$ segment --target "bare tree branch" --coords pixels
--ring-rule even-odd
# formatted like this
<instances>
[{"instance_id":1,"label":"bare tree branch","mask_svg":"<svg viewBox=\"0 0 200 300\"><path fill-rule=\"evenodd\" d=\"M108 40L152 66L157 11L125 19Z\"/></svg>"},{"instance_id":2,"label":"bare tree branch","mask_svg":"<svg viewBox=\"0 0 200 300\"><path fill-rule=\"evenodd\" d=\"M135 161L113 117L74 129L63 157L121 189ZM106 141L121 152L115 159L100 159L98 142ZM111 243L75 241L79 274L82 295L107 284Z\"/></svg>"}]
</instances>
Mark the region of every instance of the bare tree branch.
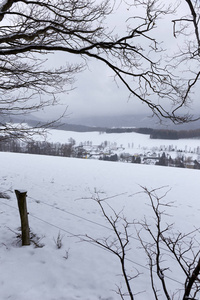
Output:
<instances>
[{"instance_id":1,"label":"bare tree branch","mask_svg":"<svg viewBox=\"0 0 200 300\"><path fill-rule=\"evenodd\" d=\"M129 276L125 264L125 259L128 251L127 247L130 241L130 236L128 229L132 223L127 221L127 220L123 215L123 210L117 213L109 204L105 202L107 198L101 200L98 193L95 194L97 195L92 198L99 205L101 212L103 216L110 226L112 234L107 237L99 238L94 238L86 234L85 236L79 236L82 241L86 241L97 245L105 249L113 254L118 257L121 267L123 278L125 282L127 293L122 292L122 288L118 286L116 292L123 300L127 296L132 300L134 299L132 288L129 282L138 276L139 276L138 270L135 276ZM113 215L108 214L105 209L105 204L107 204Z\"/></svg>"},{"instance_id":2,"label":"bare tree branch","mask_svg":"<svg viewBox=\"0 0 200 300\"><path fill-rule=\"evenodd\" d=\"M199 45L200 41L198 28L200 7L197 2L185 0L189 8L187 16L183 16L179 19L173 20L174 28L174 34L177 40L179 31L187 37L188 32L185 23L193 24L192 30L192 42L186 39L187 51L181 50L173 58L170 65L165 54L169 49L162 49L162 41L157 38L157 22L172 14L180 8L176 3L169 5L160 0L136 0L130 3L122 2L127 8L127 19L122 33L115 33L114 26L105 25L110 14L116 12L115 1L106 0L99 2L91 0L82 0L78 1L68 0L51 2L47 0L38 1L24 0L4 0L0 6L0 111L4 113L20 112L30 111L33 104L33 110L42 108L53 103L51 96L55 99L55 95L65 91L65 86L69 85L72 89L73 79L76 73L83 70L84 60L91 58L99 61L105 65L111 70L116 81L120 81L134 98L146 104L158 118L166 118L175 123L182 123L197 120L188 113L182 115L178 113L180 109L187 106L191 93L199 81ZM47 53L61 52L74 55L83 58L83 64L74 65L69 63L64 66L59 66L54 69L49 67ZM197 72L192 70L194 59L198 62ZM7 99L13 99L13 103L17 104L13 110ZM186 70L190 73L189 78L180 75ZM44 95L50 96L49 100L44 101ZM180 72L174 72L176 68ZM183 63L187 62L186 68ZM180 24L179 29L176 24Z\"/></svg>"},{"instance_id":3,"label":"bare tree branch","mask_svg":"<svg viewBox=\"0 0 200 300\"><path fill-rule=\"evenodd\" d=\"M139 222L141 229L136 228L139 239L143 249L144 249L149 261L149 265L151 284L155 299L159 299L159 290L156 286L155 273L162 283L162 289L166 299L173 299L173 296L169 294L169 287L166 283L165 278L167 278L166 273L170 268L162 266L165 260L165 266L170 257L168 256L166 250L168 249L172 255L171 259L173 259L174 264L177 264L177 269L179 266L181 273L182 271L186 278L184 285L184 289L183 300L190 299L195 299L195 297L200 290L200 282L198 277L200 270L200 262L199 257L200 253L199 246L200 246L195 237L195 234L199 232L199 228L187 233L178 233L174 234L173 231L175 224L170 224L163 225L162 217L165 215L165 210L160 208L170 208L171 204L160 201L166 196L166 192L161 196L156 195L159 189L148 190L146 187L143 187L144 192L147 194L150 201L150 205L153 211L155 224L152 226L145 217L143 222ZM143 228L148 233L150 240L145 242L141 234ZM162 247L164 242L164 244L167 248Z\"/></svg>"}]
</instances>

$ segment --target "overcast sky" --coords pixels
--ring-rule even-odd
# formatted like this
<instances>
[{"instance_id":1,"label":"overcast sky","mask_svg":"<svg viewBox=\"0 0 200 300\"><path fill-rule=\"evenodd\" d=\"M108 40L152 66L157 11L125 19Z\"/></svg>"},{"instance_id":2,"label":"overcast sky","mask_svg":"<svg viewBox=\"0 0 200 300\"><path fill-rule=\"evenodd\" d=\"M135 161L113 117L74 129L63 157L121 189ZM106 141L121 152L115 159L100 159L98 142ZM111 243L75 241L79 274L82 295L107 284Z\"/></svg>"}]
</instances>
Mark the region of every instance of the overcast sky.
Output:
<instances>
[{"instance_id":1,"label":"overcast sky","mask_svg":"<svg viewBox=\"0 0 200 300\"><path fill-rule=\"evenodd\" d=\"M92 60L88 60L88 67L81 73L75 76L76 81L74 85L75 89L59 96L63 104L56 108L51 108L39 115L58 116L68 106L68 114L70 114L70 118L84 117L92 115L95 116L103 116L127 114L136 114L143 113L151 115L151 111L146 105L141 103L138 99L133 97L129 100L129 93L124 85L118 81L118 85L114 80L112 71L102 63ZM159 30L157 30L157 37L159 41L165 40L168 49L172 54L175 49L178 41L173 36L173 26L171 21L172 17L171 16L166 18L168 20L158 23ZM117 31L122 33L124 31L124 27L122 19L126 19L128 15L127 11L123 5L118 8L118 12L110 17L109 24ZM81 61L80 58L67 54L63 54L57 53L55 56L51 57L50 62L55 61L59 64L74 61ZM194 95L194 104L192 113L196 112L199 106L196 100L197 95ZM180 12L187 14L187 6L183 6Z\"/></svg>"}]
</instances>

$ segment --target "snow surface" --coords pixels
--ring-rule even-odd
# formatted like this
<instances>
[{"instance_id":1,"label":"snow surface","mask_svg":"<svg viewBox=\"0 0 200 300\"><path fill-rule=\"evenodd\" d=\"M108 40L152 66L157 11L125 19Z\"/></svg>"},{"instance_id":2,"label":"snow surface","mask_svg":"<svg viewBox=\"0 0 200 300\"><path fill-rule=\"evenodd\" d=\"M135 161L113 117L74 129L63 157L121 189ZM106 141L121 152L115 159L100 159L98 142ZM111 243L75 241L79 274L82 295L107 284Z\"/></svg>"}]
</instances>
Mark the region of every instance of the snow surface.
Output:
<instances>
[{"instance_id":1,"label":"snow surface","mask_svg":"<svg viewBox=\"0 0 200 300\"><path fill-rule=\"evenodd\" d=\"M150 139L150 135L146 135L132 132L133 133L116 133L94 132L79 132L56 130L50 130L46 138L48 142L58 143L56 142L64 143L68 143L71 138L75 140L77 147L81 144L85 145L90 144L96 146L100 145L106 141L109 149L114 145L118 150L113 152L119 155L122 153L128 153L132 155L138 155L152 153L162 153L164 150L166 154L169 154L173 159L184 153L185 157L193 157L193 159L199 159L198 155L200 155L200 139L182 139L176 140ZM39 136L37 139L41 140L43 136Z\"/></svg>"},{"instance_id":2,"label":"snow surface","mask_svg":"<svg viewBox=\"0 0 200 300\"><path fill-rule=\"evenodd\" d=\"M163 139L165 140L157 139L150 139L150 135L146 134L141 134L133 132L131 133L122 133L88 132L78 132L58 130L49 130L49 134L47 136L47 140L54 143L58 142L63 143L68 143L69 138L73 138L76 142L76 146L77 145L91 140L93 145L99 145L105 141L112 143L117 143L118 146L123 145L126 149L131 148L132 144L133 144L134 149L138 149L145 148L149 149L154 147L158 147L158 148L172 145L173 147L178 149L185 150L185 148L189 149L193 149L199 147L200 147L200 139L187 139L171 140Z\"/></svg>"},{"instance_id":3,"label":"snow surface","mask_svg":"<svg viewBox=\"0 0 200 300\"><path fill-rule=\"evenodd\" d=\"M37 299L50 300L98 300L108 300L121 299L116 293L116 285L121 286L124 292L125 290L120 264L116 256L90 243L80 241L79 235L89 235L95 238L104 238L113 235L108 223L103 217L97 203L90 198L97 197L97 192L101 198L109 198L105 201L118 212L123 208L127 220L142 220L145 214L149 223L153 223L152 213L147 195L141 193L142 187L153 188L165 187L159 191L161 195L170 189L163 201L174 202L173 206L166 211L170 214L164 217L168 223L175 223L174 228L183 232L188 232L198 227L200 207L199 196L199 190L200 170L194 170L132 164L107 162L103 161L9 153L0 153L1 173L0 191L8 194L10 199L0 198L0 263L1 267L0 280L0 299L23 300L33 300ZM133 236L130 240L130 246L131 250L127 252L126 269L130 276L134 276L137 270L142 274L131 282L133 291L137 300L154 299L150 285L148 265L144 252L141 248L133 226L128 229ZM24 190L28 192L27 203L29 214L29 223L32 232L41 238L42 248L35 248L34 244L22 247L15 234L19 234L20 221L14 189ZM184 275L177 269L167 253L167 265L173 270L167 272L168 277L167 281L171 292L182 288L181 282L184 282ZM60 232L63 246L59 250L55 243ZM93 140L93 133L88 133L88 139L92 140L94 145L97 141ZM64 142L60 136L54 137L54 141ZM105 204L106 211L111 214L110 208ZM69 133L64 138L72 137L78 139ZM147 136L139 135L145 140ZM127 138L125 133L123 143ZM165 299L161 292L161 299ZM148 239L147 234L143 238ZM175 299L179 299L177 294Z\"/></svg>"}]
</instances>

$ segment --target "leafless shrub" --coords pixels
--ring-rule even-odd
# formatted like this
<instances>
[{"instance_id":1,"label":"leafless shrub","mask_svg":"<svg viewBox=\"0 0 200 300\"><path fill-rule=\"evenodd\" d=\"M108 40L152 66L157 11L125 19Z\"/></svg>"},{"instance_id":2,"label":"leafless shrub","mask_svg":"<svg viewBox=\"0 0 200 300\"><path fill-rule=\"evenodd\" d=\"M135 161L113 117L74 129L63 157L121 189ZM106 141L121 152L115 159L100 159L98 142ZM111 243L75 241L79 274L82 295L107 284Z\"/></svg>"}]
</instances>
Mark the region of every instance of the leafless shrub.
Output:
<instances>
[{"instance_id":1,"label":"leafless shrub","mask_svg":"<svg viewBox=\"0 0 200 300\"><path fill-rule=\"evenodd\" d=\"M36 234L30 230L30 243L34 245L36 249L37 248L43 248L45 246L41 241L44 237L45 236L40 237ZM8 229L15 234L16 240L16 245L21 244L22 237L21 228L16 229L19 231L15 231L9 228Z\"/></svg>"},{"instance_id":2,"label":"leafless shrub","mask_svg":"<svg viewBox=\"0 0 200 300\"><path fill-rule=\"evenodd\" d=\"M0 198L5 199L10 199L10 197L7 193L3 192L0 192Z\"/></svg>"},{"instance_id":3,"label":"leafless shrub","mask_svg":"<svg viewBox=\"0 0 200 300\"><path fill-rule=\"evenodd\" d=\"M122 273L126 288L126 292L123 291L121 286L117 286L116 294L122 299L128 298L132 300L137 296L133 294L134 284L130 282L141 274L137 269L135 276L130 277L126 269L127 257L128 251L134 252L134 247L128 247L131 238L138 239L147 258L150 275L150 280L153 294L153 298L157 300L161 298L170 300L177 299L187 300L196 298L200 291L200 249L199 236L200 230L197 228L187 233L180 232L176 232L176 224L166 222L165 218L169 217L169 210L174 207L174 203L170 201L166 202L165 198L169 190L163 192L164 187L149 190L148 188L142 187L143 192L148 196L148 204L152 212L151 216L144 216L143 220L133 220L130 223L124 215L123 210L117 212L105 201L113 197L101 199L97 191L92 199L97 203L103 216L108 224L112 234L105 237L96 238L89 235L79 235L80 241L85 241L99 246L115 255L119 259L121 267ZM175 278L177 274L186 280L177 279L173 279L179 285L173 291L171 287L169 279L172 280L171 276ZM129 234L135 230L135 235ZM138 280L142 279L142 275Z\"/></svg>"},{"instance_id":4,"label":"leafless shrub","mask_svg":"<svg viewBox=\"0 0 200 300\"><path fill-rule=\"evenodd\" d=\"M65 250L65 255L62 257L67 260L69 257L69 249L67 250Z\"/></svg>"},{"instance_id":5,"label":"leafless shrub","mask_svg":"<svg viewBox=\"0 0 200 300\"><path fill-rule=\"evenodd\" d=\"M63 245L62 241L64 236L63 234L62 236L59 230L56 240L54 237L55 246L56 244L57 249L61 249L61 248Z\"/></svg>"},{"instance_id":6,"label":"leafless shrub","mask_svg":"<svg viewBox=\"0 0 200 300\"><path fill-rule=\"evenodd\" d=\"M181 299L185 300L188 299L195 299L200 290L200 282L199 278L200 270L200 244L196 235L199 234L199 228L187 233L177 232L174 233L176 224L163 222L163 217L167 214L169 209L174 205L170 202L166 203L163 200L167 193L165 193L158 197L158 192L162 188L149 190L143 186L143 190L149 199L153 214L153 224L146 215L143 221L138 222L137 227L137 234L141 244L148 258L150 274L151 284L154 296L155 299L159 299L161 295L169 300L176 299L174 298L177 293L182 294ZM170 293L170 285L167 281L172 271L170 266L171 264L175 265L176 272L181 272L185 277L185 282L182 282L182 288L178 289L172 293ZM141 233L145 231L148 237L146 241ZM157 278L161 284L161 289L159 288Z\"/></svg>"},{"instance_id":7,"label":"leafless shrub","mask_svg":"<svg viewBox=\"0 0 200 300\"><path fill-rule=\"evenodd\" d=\"M98 204L98 205L103 216L107 222L113 234L106 237L99 238L95 238L88 235L79 235L80 241L85 241L90 243L95 244L110 252L117 257L120 263L123 279L125 283L126 288L126 292L122 290L122 286L117 286L117 290L115 292L119 295L121 299L125 299L125 297L129 297L132 300L134 299L133 288L131 285L131 281L135 278L139 276L139 272L135 268L135 275L131 277L128 273L126 269L126 257L129 250L132 249L128 248L131 234L129 233L129 229L133 222L129 222L126 218L123 213L123 208L121 211L117 212L105 201L113 197L100 199L98 192L95 192L95 196L91 198Z\"/></svg>"}]
</instances>

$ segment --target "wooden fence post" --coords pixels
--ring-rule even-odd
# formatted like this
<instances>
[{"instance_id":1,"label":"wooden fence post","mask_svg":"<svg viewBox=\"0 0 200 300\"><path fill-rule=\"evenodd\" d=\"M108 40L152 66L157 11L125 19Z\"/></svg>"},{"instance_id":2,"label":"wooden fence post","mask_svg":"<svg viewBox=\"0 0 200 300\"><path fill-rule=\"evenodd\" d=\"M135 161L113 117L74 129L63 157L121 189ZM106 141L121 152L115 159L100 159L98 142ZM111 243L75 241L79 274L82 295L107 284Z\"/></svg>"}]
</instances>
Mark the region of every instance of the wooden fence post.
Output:
<instances>
[{"instance_id":1,"label":"wooden fence post","mask_svg":"<svg viewBox=\"0 0 200 300\"><path fill-rule=\"evenodd\" d=\"M17 196L18 205L21 221L22 240L22 246L26 245L30 245L30 232L28 220L27 206L26 202L26 198L27 192L25 191L15 190L16 198Z\"/></svg>"}]
</instances>

